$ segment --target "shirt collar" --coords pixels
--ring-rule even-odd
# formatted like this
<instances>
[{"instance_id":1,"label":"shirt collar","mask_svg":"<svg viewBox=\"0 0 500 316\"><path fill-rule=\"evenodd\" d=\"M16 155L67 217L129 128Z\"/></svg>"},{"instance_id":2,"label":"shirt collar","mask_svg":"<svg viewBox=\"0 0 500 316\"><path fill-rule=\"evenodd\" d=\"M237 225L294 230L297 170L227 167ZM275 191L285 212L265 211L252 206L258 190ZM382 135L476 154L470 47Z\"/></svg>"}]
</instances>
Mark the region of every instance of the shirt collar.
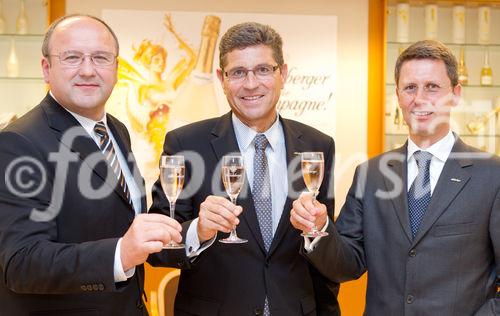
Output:
<instances>
[{"instance_id":1,"label":"shirt collar","mask_svg":"<svg viewBox=\"0 0 500 316\"><path fill-rule=\"evenodd\" d=\"M428 152L441 161L444 162L448 159L455 142L455 137L451 130L450 130L447 135L426 149L424 150L420 148L408 137L408 142L407 151L408 149L407 162L412 158L414 153L419 150Z\"/></svg>"},{"instance_id":2,"label":"shirt collar","mask_svg":"<svg viewBox=\"0 0 500 316\"><path fill-rule=\"evenodd\" d=\"M87 117L78 114L69 110L65 107L61 105L61 104L54 96L50 90L49 92L50 94L55 101L59 104L68 112L75 117L75 119L79 122L89 135L92 135L96 123L100 121L104 123L107 128L107 122L106 113L104 113L104 115L102 119L98 121L95 121Z\"/></svg>"},{"instance_id":3,"label":"shirt collar","mask_svg":"<svg viewBox=\"0 0 500 316\"><path fill-rule=\"evenodd\" d=\"M278 146L282 140L281 134L282 128L281 123L279 119L279 114L276 115L276 119L269 129L262 133L259 133L253 129L249 127L239 120L233 112L232 115L232 121L234 128L237 140L241 151L245 151L252 142L257 134L264 134L266 137L273 152Z\"/></svg>"}]
</instances>

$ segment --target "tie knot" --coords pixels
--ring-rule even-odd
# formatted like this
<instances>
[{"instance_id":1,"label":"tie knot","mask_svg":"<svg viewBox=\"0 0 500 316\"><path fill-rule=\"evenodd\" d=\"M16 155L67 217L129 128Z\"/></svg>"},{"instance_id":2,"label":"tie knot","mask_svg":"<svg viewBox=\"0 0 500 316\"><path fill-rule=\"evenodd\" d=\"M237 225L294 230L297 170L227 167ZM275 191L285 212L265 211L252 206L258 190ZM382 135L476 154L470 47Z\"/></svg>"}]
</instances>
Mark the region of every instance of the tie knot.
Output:
<instances>
[{"instance_id":1,"label":"tie knot","mask_svg":"<svg viewBox=\"0 0 500 316\"><path fill-rule=\"evenodd\" d=\"M263 134L259 134L255 136L254 141L254 145L256 150L265 150L269 143L265 135Z\"/></svg>"},{"instance_id":2,"label":"tie knot","mask_svg":"<svg viewBox=\"0 0 500 316\"><path fill-rule=\"evenodd\" d=\"M417 165L419 169L424 167L428 169L430 164L430 162L433 156L432 154L426 151L419 151L421 150L417 151L413 154L415 158Z\"/></svg>"},{"instance_id":3,"label":"tie knot","mask_svg":"<svg viewBox=\"0 0 500 316\"><path fill-rule=\"evenodd\" d=\"M108 137L107 129L106 128L105 124L101 121L100 121L96 123L94 127L94 132L102 138L103 137Z\"/></svg>"}]
</instances>

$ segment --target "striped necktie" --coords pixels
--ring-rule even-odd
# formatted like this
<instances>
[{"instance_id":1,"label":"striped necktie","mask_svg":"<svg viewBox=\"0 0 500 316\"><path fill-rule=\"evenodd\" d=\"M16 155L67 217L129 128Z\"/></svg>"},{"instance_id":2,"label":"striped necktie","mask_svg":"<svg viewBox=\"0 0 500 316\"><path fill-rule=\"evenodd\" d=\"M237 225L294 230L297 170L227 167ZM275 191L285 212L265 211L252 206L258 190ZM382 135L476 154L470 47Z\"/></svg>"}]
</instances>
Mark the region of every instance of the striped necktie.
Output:
<instances>
[{"instance_id":1,"label":"striped necktie","mask_svg":"<svg viewBox=\"0 0 500 316\"><path fill-rule=\"evenodd\" d=\"M109 165L113 171L118 181L118 183L130 205L134 205L132 203L130 192L125 179L123 172L121 168L112 142L107 131L105 124L101 120L95 124L94 131L100 137L99 146Z\"/></svg>"}]
</instances>

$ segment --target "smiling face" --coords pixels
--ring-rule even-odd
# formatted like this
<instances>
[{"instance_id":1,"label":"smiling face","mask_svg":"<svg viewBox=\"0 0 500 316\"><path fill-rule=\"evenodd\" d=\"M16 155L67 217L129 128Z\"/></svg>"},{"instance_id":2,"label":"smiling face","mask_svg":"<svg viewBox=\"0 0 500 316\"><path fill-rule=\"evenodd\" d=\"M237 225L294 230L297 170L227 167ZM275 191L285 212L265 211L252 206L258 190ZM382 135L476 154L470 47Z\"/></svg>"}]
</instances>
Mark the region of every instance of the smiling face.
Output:
<instances>
[{"instance_id":1,"label":"smiling face","mask_svg":"<svg viewBox=\"0 0 500 316\"><path fill-rule=\"evenodd\" d=\"M276 106L278 101L287 76L287 65L285 64L265 78L257 78L253 72L248 72L247 77L241 81L232 80L226 77L220 69L216 72L222 85L225 94L233 112L244 124L259 132L264 132L273 124L276 119ZM258 66L267 65L276 66L277 64L273 56L273 52L271 48L265 45L257 45L239 49L235 49L225 55L225 62L224 71L229 71L236 68L254 69Z\"/></svg>"},{"instance_id":2,"label":"smiling face","mask_svg":"<svg viewBox=\"0 0 500 316\"><path fill-rule=\"evenodd\" d=\"M117 55L117 48L113 36L101 22L88 17L74 17L61 22L53 32L49 45L51 56L42 58L42 66L44 79L50 86L51 92L61 105L73 112L95 120L101 119L104 114L104 106L112 91L117 79L117 61L110 66L104 67L96 67L87 55L82 64L76 67L61 64L58 57L54 56L66 51L77 51L86 54L91 54L97 52L110 52Z\"/></svg>"},{"instance_id":3,"label":"smiling face","mask_svg":"<svg viewBox=\"0 0 500 316\"><path fill-rule=\"evenodd\" d=\"M450 131L450 112L452 107L458 104L460 97L461 89L461 85L452 86L450 78L448 76L445 64L442 60L432 59L411 59L402 64L396 91L403 116L409 127L410 137L418 146L424 149L435 143L445 136Z\"/></svg>"}]
</instances>

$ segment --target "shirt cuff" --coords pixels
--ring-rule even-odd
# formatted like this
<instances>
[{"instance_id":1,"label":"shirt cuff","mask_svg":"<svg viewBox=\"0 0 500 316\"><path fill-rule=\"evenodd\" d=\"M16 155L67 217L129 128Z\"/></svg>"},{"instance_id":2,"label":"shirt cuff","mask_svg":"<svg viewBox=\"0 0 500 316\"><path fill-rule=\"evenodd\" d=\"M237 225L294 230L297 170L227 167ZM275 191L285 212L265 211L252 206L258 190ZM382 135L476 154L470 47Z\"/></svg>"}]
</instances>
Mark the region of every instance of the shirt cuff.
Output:
<instances>
[{"instance_id":1,"label":"shirt cuff","mask_svg":"<svg viewBox=\"0 0 500 316\"><path fill-rule=\"evenodd\" d=\"M186 246L185 250L186 252L186 256L190 259L195 257L202 253L202 252L213 244L216 238L216 234L212 239L205 242L201 245L199 239L197 232L197 226L199 218L195 218L191 223L188 229L185 242Z\"/></svg>"},{"instance_id":2,"label":"shirt cuff","mask_svg":"<svg viewBox=\"0 0 500 316\"><path fill-rule=\"evenodd\" d=\"M306 251L306 253L308 253L312 252L319 241L322 237L323 236L318 236L316 237L311 241L309 237L304 236L304 248ZM325 232L329 224L329 218L327 215L327 219L325 224L320 231L323 232Z\"/></svg>"},{"instance_id":3,"label":"shirt cuff","mask_svg":"<svg viewBox=\"0 0 500 316\"><path fill-rule=\"evenodd\" d=\"M135 272L135 267L132 268L126 271L123 270L123 268L121 260L121 246L122 238L120 238L117 243L115 251L114 262L114 281L117 282L122 282L133 276Z\"/></svg>"}]
</instances>

